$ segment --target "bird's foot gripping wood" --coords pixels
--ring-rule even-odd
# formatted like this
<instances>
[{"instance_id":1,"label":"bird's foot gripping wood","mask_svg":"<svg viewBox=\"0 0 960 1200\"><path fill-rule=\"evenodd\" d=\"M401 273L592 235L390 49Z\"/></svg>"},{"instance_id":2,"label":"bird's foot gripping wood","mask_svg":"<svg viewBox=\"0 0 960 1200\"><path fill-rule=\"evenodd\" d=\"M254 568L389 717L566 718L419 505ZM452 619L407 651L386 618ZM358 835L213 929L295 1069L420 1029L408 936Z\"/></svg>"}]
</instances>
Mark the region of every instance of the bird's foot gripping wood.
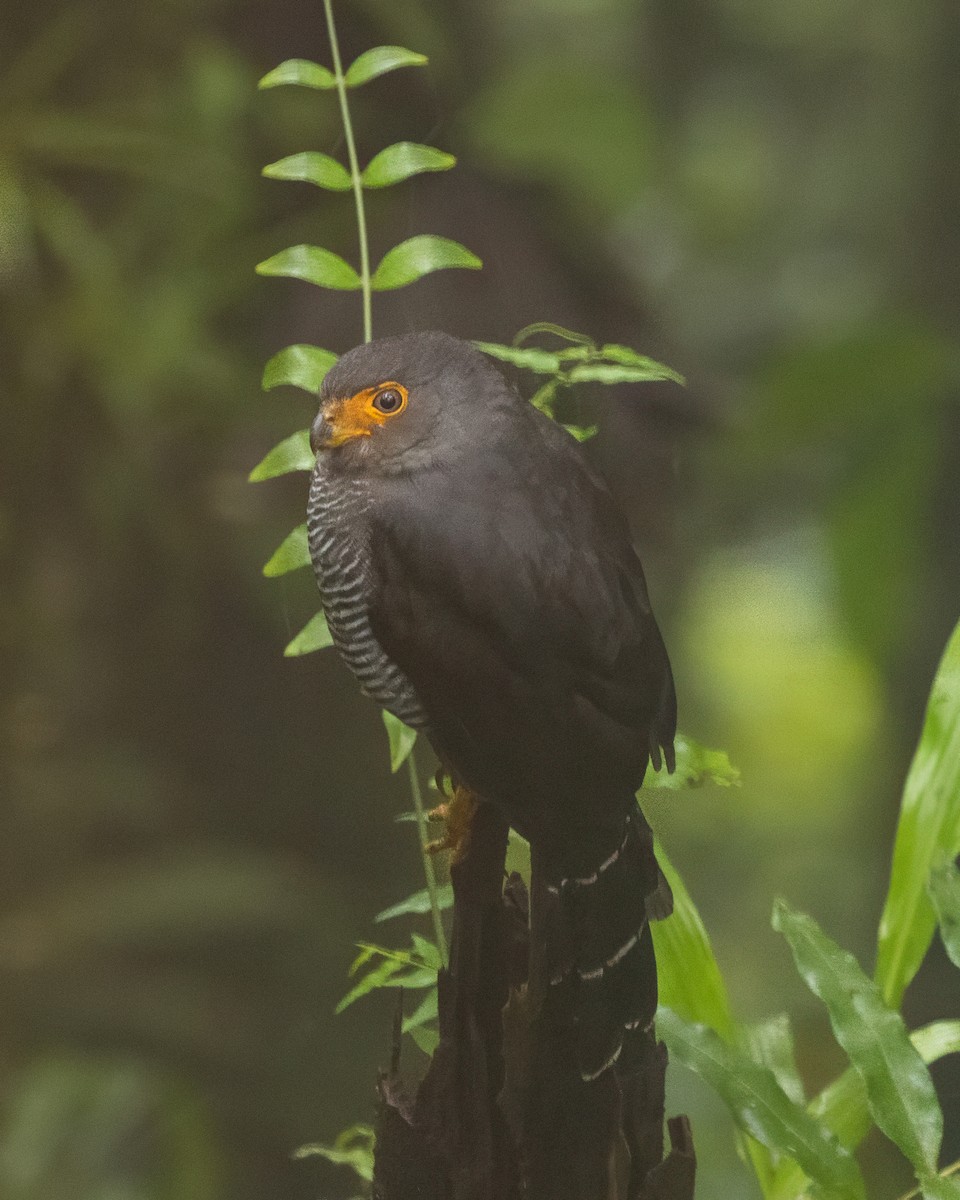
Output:
<instances>
[{"instance_id":1,"label":"bird's foot gripping wood","mask_svg":"<svg viewBox=\"0 0 960 1200\"><path fill-rule=\"evenodd\" d=\"M446 824L443 836L428 843L426 848L429 853L437 853L443 850L450 851L452 865L463 861L469 847L472 824L478 807L481 802L478 796L463 784L455 784L452 797L431 811L428 815L430 820L441 820Z\"/></svg>"}]
</instances>

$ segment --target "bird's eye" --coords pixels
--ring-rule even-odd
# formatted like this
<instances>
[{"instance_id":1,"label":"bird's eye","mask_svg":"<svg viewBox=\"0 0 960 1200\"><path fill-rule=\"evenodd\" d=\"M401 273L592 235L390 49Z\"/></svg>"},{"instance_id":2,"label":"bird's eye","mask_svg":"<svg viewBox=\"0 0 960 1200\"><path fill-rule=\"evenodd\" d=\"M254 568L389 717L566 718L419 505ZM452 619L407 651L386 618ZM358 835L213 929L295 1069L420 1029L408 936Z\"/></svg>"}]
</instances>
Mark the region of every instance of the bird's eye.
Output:
<instances>
[{"instance_id":1,"label":"bird's eye","mask_svg":"<svg viewBox=\"0 0 960 1200\"><path fill-rule=\"evenodd\" d=\"M405 406L406 396L398 387L388 386L377 391L373 398L372 404L377 411L385 415L395 415Z\"/></svg>"}]
</instances>

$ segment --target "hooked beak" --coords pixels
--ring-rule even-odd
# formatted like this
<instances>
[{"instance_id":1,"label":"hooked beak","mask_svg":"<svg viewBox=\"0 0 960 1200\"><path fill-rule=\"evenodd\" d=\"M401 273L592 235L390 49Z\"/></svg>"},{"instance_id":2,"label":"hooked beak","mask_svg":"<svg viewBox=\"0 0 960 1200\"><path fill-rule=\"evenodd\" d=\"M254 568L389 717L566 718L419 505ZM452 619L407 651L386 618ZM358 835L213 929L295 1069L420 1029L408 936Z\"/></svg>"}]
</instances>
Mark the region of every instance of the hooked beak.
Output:
<instances>
[{"instance_id":1,"label":"hooked beak","mask_svg":"<svg viewBox=\"0 0 960 1200\"><path fill-rule=\"evenodd\" d=\"M325 407L320 409L312 424L310 432L310 446L315 455L323 448L332 444L334 436L333 428L326 415Z\"/></svg>"}]
</instances>

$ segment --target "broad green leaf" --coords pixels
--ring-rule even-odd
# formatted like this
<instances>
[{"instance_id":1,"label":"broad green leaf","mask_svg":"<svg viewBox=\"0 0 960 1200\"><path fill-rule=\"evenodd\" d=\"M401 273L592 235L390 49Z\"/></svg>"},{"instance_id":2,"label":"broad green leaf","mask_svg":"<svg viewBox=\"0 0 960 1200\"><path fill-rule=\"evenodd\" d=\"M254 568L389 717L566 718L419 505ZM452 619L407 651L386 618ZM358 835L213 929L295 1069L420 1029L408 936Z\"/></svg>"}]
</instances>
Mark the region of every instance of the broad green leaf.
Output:
<instances>
[{"instance_id":1,"label":"broad green leaf","mask_svg":"<svg viewBox=\"0 0 960 1200\"><path fill-rule=\"evenodd\" d=\"M859 1073L852 1066L820 1093L807 1107L811 1115L830 1129L847 1149L854 1150L872 1128L865 1086ZM949 1054L960 1052L960 1021L943 1021L933 1023L913 1032L910 1039L925 1063L930 1064ZM785 1163L778 1169L766 1200L794 1200L805 1192L804 1174L796 1163Z\"/></svg>"},{"instance_id":2,"label":"broad green leaf","mask_svg":"<svg viewBox=\"0 0 960 1200\"><path fill-rule=\"evenodd\" d=\"M402 1032L407 1033L414 1029L437 1019L438 1015L438 996L436 987L427 993L413 1012L403 1020Z\"/></svg>"},{"instance_id":3,"label":"broad green leaf","mask_svg":"<svg viewBox=\"0 0 960 1200\"><path fill-rule=\"evenodd\" d=\"M283 180L308 182L326 190L339 191L351 190L352 182L350 174L340 162L328 155L318 152L301 152L269 164L262 169L262 173L265 177Z\"/></svg>"},{"instance_id":4,"label":"broad green leaf","mask_svg":"<svg viewBox=\"0 0 960 1200\"><path fill-rule=\"evenodd\" d=\"M405 286L436 270L454 268L479 269L483 264L478 257L457 242L434 235L418 235L403 242L388 251L374 272L371 283L374 290L390 290Z\"/></svg>"},{"instance_id":5,"label":"broad green leaf","mask_svg":"<svg viewBox=\"0 0 960 1200\"><path fill-rule=\"evenodd\" d=\"M417 731L404 723L391 713L384 709L382 713L382 718L388 734L391 765L391 771L395 774L406 760L412 750L417 738Z\"/></svg>"},{"instance_id":6,"label":"broad green leaf","mask_svg":"<svg viewBox=\"0 0 960 1200\"><path fill-rule=\"evenodd\" d=\"M328 627L325 615L320 610L285 648L283 653L285 657L295 657L321 650L333 645L333 640Z\"/></svg>"},{"instance_id":7,"label":"broad green leaf","mask_svg":"<svg viewBox=\"0 0 960 1200\"><path fill-rule=\"evenodd\" d=\"M300 430L277 445L253 468L248 477L250 482L258 482L296 471L313 471L316 459L310 447L309 430Z\"/></svg>"},{"instance_id":8,"label":"broad green leaf","mask_svg":"<svg viewBox=\"0 0 960 1200\"><path fill-rule=\"evenodd\" d=\"M360 277L351 265L338 255L321 247L302 244L286 249L258 264L255 269L259 275L297 278L321 287L339 290L354 290L361 287Z\"/></svg>"},{"instance_id":9,"label":"broad green leaf","mask_svg":"<svg viewBox=\"0 0 960 1200\"><path fill-rule=\"evenodd\" d=\"M431 911L430 897L427 889L422 889L396 904L391 906L377 914L373 921L379 923L402 915L413 914L423 914ZM453 895L452 886L448 884L437 888L438 906L442 911L453 906Z\"/></svg>"},{"instance_id":10,"label":"broad green leaf","mask_svg":"<svg viewBox=\"0 0 960 1200\"><path fill-rule=\"evenodd\" d=\"M940 928L941 937L947 953L954 965L960 967L960 874L955 863L948 861L931 873L928 886L929 894L935 909Z\"/></svg>"},{"instance_id":11,"label":"broad green leaf","mask_svg":"<svg viewBox=\"0 0 960 1200\"><path fill-rule=\"evenodd\" d=\"M791 1101L768 1068L756 1063L744 1052L725 1042L712 1030L700 1024L689 1024L668 1008L658 1010L656 1027L673 1060L681 1062L702 1077L724 1101L740 1129L772 1151L796 1159L807 1175L830 1197L864 1198L864 1184L855 1160L823 1126L817 1123L803 1107Z\"/></svg>"},{"instance_id":12,"label":"broad green leaf","mask_svg":"<svg viewBox=\"0 0 960 1200\"><path fill-rule=\"evenodd\" d=\"M381 188L395 184L419 173L448 170L456 165L455 156L426 145L408 142L400 142L387 147L376 155L362 172L361 179L366 188Z\"/></svg>"},{"instance_id":13,"label":"broad green leaf","mask_svg":"<svg viewBox=\"0 0 960 1200\"><path fill-rule=\"evenodd\" d=\"M925 888L932 869L946 859L954 859L960 851L960 624L948 644L933 684L920 741L907 777L894 846L890 884L879 928L875 978L888 1005L898 1009L904 993L919 967L932 939L937 919Z\"/></svg>"},{"instance_id":14,"label":"broad green leaf","mask_svg":"<svg viewBox=\"0 0 960 1200\"><path fill-rule=\"evenodd\" d=\"M754 1060L769 1068L786 1094L795 1104L802 1105L807 1102L796 1062L794 1039L789 1016L784 1012L757 1024L747 1027L744 1032L746 1044Z\"/></svg>"},{"instance_id":15,"label":"broad green leaf","mask_svg":"<svg viewBox=\"0 0 960 1200\"><path fill-rule=\"evenodd\" d=\"M581 364L571 368L566 377L570 383L597 382L609 384L646 382L670 380L682 384L686 381L676 371L650 360L651 366L644 367L598 362Z\"/></svg>"},{"instance_id":16,"label":"broad green leaf","mask_svg":"<svg viewBox=\"0 0 960 1200\"><path fill-rule=\"evenodd\" d=\"M374 1169L374 1157L375 1135L374 1130L369 1126L357 1124L340 1133L332 1146L320 1143L309 1143L298 1148L294 1153L293 1158L300 1159L312 1156L319 1156L336 1165L342 1165L350 1167L358 1177L367 1182L372 1182Z\"/></svg>"},{"instance_id":17,"label":"broad green leaf","mask_svg":"<svg viewBox=\"0 0 960 1200\"><path fill-rule=\"evenodd\" d=\"M654 789L680 790L708 783L726 787L740 785L740 770L732 765L726 752L705 747L686 735L678 732L674 740L676 767L672 774L667 771L665 765L658 771L648 768L641 790Z\"/></svg>"},{"instance_id":18,"label":"broad green leaf","mask_svg":"<svg viewBox=\"0 0 960 1200\"><path fill-rule=\"evenodd\" d=\"M292 530L263 567L263 574L268 577L277 577L310 564L310 557L306 523Z\"/></svg>"},{"instance_id":19,"label":"broad green leaf","mask_svg":"<svg viewBox=\"0 0 960 1200\"><path fill-rule=\"evenodd\" d=\"M524 327L514 336L513 341L514 346L518 346L530 337L540 334L550 334L583 347L592 352L596 349L595 342L589 336L568 329L551 322L535 322Z\"/></svg>"},{"instance_id":20,"label":"broad green leaf","mask_svg":"<svg viewBox=\"0 0 960 1200\"><path fill-rule=\"evenodd\" d=\"M259 80L258 89L267 89L287 85L297 85L328 91L336 86L336 76L329 69L311 61L302 59L291 59L282 63Z\"/></svg>"},{"instance_id":21,"label":"broad green leaf","mask_svg":"<svg viewBox=\"0 0 960 1200\"><path fill-rule=\"evenodd\" d=\"M265 366L262 379L262 386L265 391L283 385L291 385L316 395L327 372L337 360L337 354L308 344L295 344L281 350L270 358Z\"/></svg>"},{"instance_id":22,"label":"broad green leaf","mask_svg":"<svg viewBox=\"0 0 960 1200\"><path fill-rule=\"evenodd\" d=\"M791 909L781 898L774 905L773 927L787 938L798 970L807 985L826 1005L835 1037L864 1081L870 1113L878 1127L901 1149L921 1177L935 1173L942 1132L942 1114L927 1067L911 1042L900 1015L887 1007L876 984L865 975L854 957L829 939L809 916Z\"/></svg>"},{"instance_id":23,"label":"broad green leaf","mask_svg":"<svg viewBox=\"0 0 960 1200\"><path fill-rule=\"evenodd\" d=\"M362 85L383 74L404 67L425 65L428 60L426 56L399 46L378 46L366 51L358 56L348 68L344 76L347 86L354 87Z\"/></svg>"},{"instance_id":24,"label":"broad green leaf","mask_svg":"<svg viewBox=\"0 0 960 1200\"><path fill-rule=\"evenodd\" d=\"M536 348L524 348L480 341L473 341L474 346L491 357L543 374L556 374L560 369L560 361L556 353Z\"/></svg>"},{"instance_id":25,"label":"broad green leaf","mask_svg":"<svg viewBox=\"0 0 960 1200\"><path fill-rule=\"evenodd\" d=\"M673 912L669 917L651 924L657 962L661 1002L685 1020L706 1024L728 1042L735 1040L736 1030L724 982L714 956L710 940L697 909L682 880L667 856L661 844L656 844L656 856L673 894Z\"/></svg>"}]
</instances>

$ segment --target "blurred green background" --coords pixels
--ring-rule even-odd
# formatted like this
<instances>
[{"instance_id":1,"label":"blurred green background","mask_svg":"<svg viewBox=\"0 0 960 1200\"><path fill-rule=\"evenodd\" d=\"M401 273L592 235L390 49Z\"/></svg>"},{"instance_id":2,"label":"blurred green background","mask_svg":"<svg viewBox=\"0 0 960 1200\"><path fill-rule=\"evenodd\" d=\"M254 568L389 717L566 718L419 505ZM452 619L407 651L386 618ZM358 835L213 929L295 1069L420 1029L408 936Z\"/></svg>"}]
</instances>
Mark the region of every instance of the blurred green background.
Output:
<instances>
[{"instance_id":1,"label":"blurred green background","mask_svg":"<svg viewBox=\"0 0 960 1200\"><path fill-rule=\"evenodd\" d=\"M317 607L307 571L267 583L259 567L303 512L305 475L250 487L245 475L266 450L313 415L302 393L258 390L264 359L294 340L342 351L360 339L359 299L253 274L253 264L292 242L312 241L356 259L350 198L259 178L261 164L306 148L344 155L335 99L296 88L256 94L257 77L288 56L329 60L320 4L279 0L38 0L4 7L0 51L0 1189L4 1200L239 1200L351 1195L351 1180L319 1160L292 1161L291 1150L372 1115L376 1067L389 1057L391 998L381 994L333 1018L356 940L371 936L371 915L421 884L413 835L391 819L408 801L389 771L381 721L331 654L284 661L280 649ZM430 68L387 75L354 95L361 161L394 140L426 141L458 154L461 166L369 197L374 257L414 232L453 236L484 257L483 273L445 272L375 301L375 333L436 326L462 336L505 341L526 322L549 319L663 358L690 382L583 392L581 404L603 423L593 451L629 512L677 672L682 729L731 753L744 785L652 799L649 812L705 916L738 1010L746 1019L791 1010L809 1084L825 1083L841 1059L768 921L774 893L809 911L869 969L899 793L936 661L958 612L960 518L957 313L960 308L960 118L955 0L408 0L341 0L337 10L344 58L383 42L429 53ZM704 1200L756 1195L717 1102L677 1069L670 1104L693 1114ZM910 1024L959 1012L957 980L936 945L906 1001ZM878 1139L862 1156L878 1197L906 1191L910 1176ZM960 1156L960 1075L949 1059L934 1070L947 1115L946 1159Z\"/></svg>"}]
</instances>

